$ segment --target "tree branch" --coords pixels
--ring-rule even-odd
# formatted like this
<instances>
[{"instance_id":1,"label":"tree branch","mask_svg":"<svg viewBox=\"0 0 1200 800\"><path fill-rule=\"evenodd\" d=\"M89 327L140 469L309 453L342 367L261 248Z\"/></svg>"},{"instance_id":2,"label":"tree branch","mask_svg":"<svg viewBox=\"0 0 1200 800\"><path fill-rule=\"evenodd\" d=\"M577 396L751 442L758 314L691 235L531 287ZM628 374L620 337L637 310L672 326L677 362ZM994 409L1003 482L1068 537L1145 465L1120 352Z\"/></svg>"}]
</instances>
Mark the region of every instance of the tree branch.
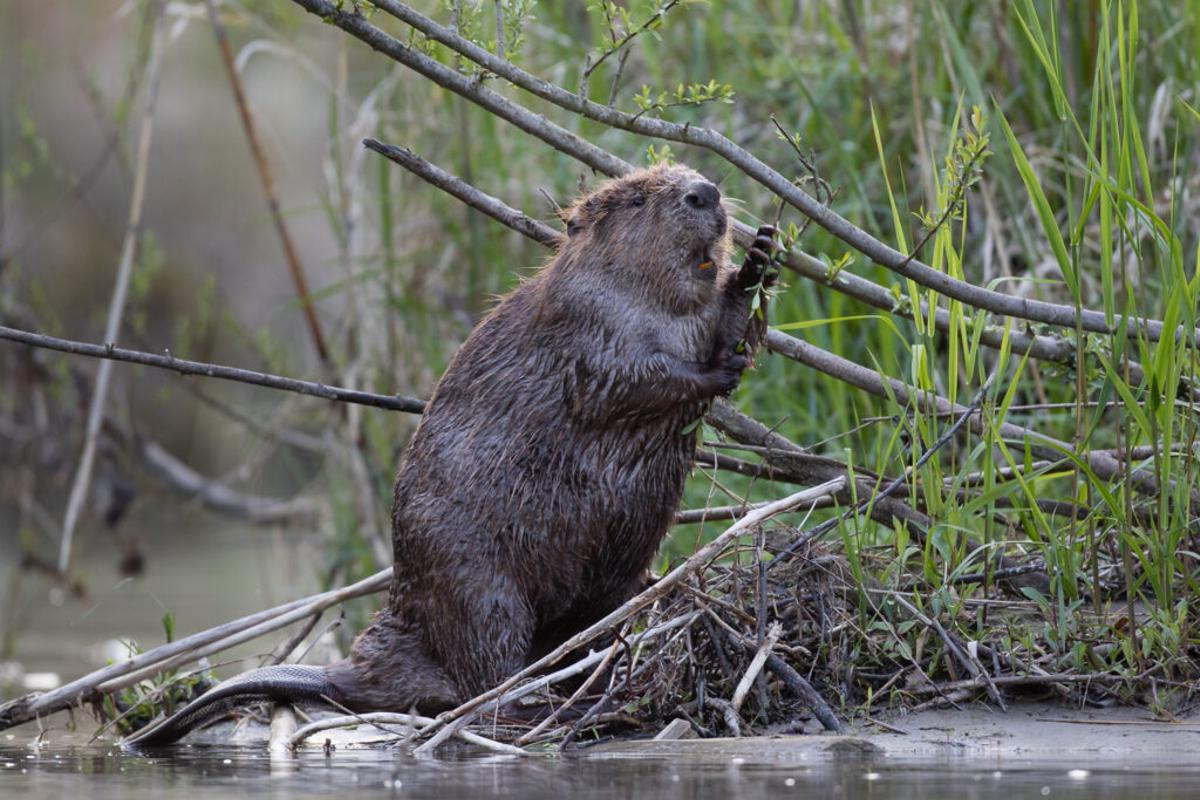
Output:
<instances>
[{"instance_id":1,"label":"tree branch","mask_svg":"<svg viewBox=\"0 0 1200 800\"><path fill-rule=\"evenodd\" d=\"M215 643L227 641L231 644L285 627L320 611L351 599L384 590L390 584L392 569L388 568L354 584L297 600L229 622L152 649L103 668L48 692L26 695L0 705L0 730L8 728L81 703L95 692L117 690L170 665L176 666L198 657Z\"/></svg>"},{"instance_id":2,"label":"tree branch","mask_svg":"<svg viewBox=\"0 0 1200 800\"><path fill-rule=\"evenodd\" d=\"M173 371L183 375L199 375L289 391L335 401L346 402L417 414L423 413L425 403L421 399L400 395L384 395L332 386L322 383L279 376L257 371L177 358L169 354L159 355L107 345L97 345L43 335L0 325L0 338L33 346L78 355L137 364Z\"/></svg>"}]
</instances>

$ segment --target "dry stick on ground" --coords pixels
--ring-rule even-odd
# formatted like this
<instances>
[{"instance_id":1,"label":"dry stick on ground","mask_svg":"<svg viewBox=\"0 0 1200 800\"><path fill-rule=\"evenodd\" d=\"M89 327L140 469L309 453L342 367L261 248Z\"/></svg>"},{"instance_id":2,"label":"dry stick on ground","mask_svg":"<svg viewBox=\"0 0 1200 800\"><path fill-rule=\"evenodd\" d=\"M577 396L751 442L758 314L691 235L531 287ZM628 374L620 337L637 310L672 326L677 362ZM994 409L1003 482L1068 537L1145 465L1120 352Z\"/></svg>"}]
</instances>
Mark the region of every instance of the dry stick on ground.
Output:
<instances>
[{"instance_id":1,"label":"dry stick on ground","mask_svg":"<svg viewBox=\"0 0 1200 800\"><path fill-rule=\"evenodd\" d=\"M434 737L417 749L417 754L430 754L447 738L520 682L558 661L567 654L587 644L664 596L685 578L701 569L738 538L769 518L841 489L845 484L845 477L791 495L746 515L647 589L630 599L586 629L574 635L550 653L529 665L500 684L438 717L438 725L424 731L431 732L434 727L442 727Z\"/></svg>"},{"instance_id":2,"label":"dry stick on ground","mask_svg":"<svg viewBox=\"0 0 1200 800\"><path fill-rule=\"evenodd\" d=\"M607 651L590 651L589 654L570 664L551 673L542 674L526 683L507 689L492 702L487 704L480 712L504 705L540 691L550 686L576 676L593 667L605 657ZM665 633L690 625L699 617L699 612L689 612L681 615L634 635L627 637L624 642L619 642L623 647L634 648ZM601 631L601 635L608 631Z\"/></svg>"},{"instance_id":3,"label":"dry stick on ground","mask_svg":"<svg viewBox=\"0 0 1200 800\"><path fill-rule=\"evenodd\" d=\"M753 683L761 671L782 633L782 628L779 623L774 622L752 659L744 674L736 687L731 700L731 704L735 712L739 712ZM759 609L760 619L765 619L765 606Z\"/></svg>"},{"instance_id":4,"label":"dry stick on ground","mask_svg":"<svg viewBox=\"0 0 1200 800\"><path fill-rule=\"evenodd\" d=\"M135 172L127 224L105 328L105 341L115 342L124 312L138 242L140 238L150 148L153 137L153 124L164 45L164 22L165 0L154 0L154 25L151 42L151 51L146 67L145 93L140 123ZM84 437L84 444L73 482L64 518L57 568L60 573L67 573L74 533L90 484L99 433L102 424L112 370L112 362L104 361L99 364L90 402Z\"/></svg>"},{"instance_id":5,"label":"dry stick on ground","mask_svg":"<svg viewBox=\"0 0 1200 800\"><path fill-rule=\"evenodd\" d=\"M765 667L778 677L803 703L809 707L825 729L838 733L842 729L839 721L808 680L803 677L789 664L776 654L768 653L765 660ZM716 636L719 635L736 647L740 647L750 654L757 654L760 649L753 640L743 636L716 614L714 609L710 607L706 609L709 616L718 622L718 627L709 627L708 632L714 646L720 654L721 646ZM716 605L710 602L705 605Z\"/></svg>"},{"instance_id":6,"label":"dry stick on ground","mask_svg":"<svg viewBox=\"0 0 1200 800\"><path fill-rule=\"evenodd\" d=\"M569 698L532 729L520 736L514 743L519 746L532 742L552 724L556 722L560 714L573 707L586 692L608 668L612 661L621 650L623 637L618 636L603 658L588 677L576 689Z\"/></svg>"},{"instance_id":7,"label":"dry stick on ground","mask_svg":"<svg viewBox=\"0 0 1200 800\"><path fill-rule=\"evenodd\" d=\"M369 724L374 725L384 732L401 738L405 735L382 725L403 725L413 728L425 727L433 723L434 719L429 717L399 713L383 712L370 712L324 718L305 725L294 732L287 740L287 746L294 750L315 733L326 730ZM501 754L526 756L530 754L518 747L498 742L468 731L460 731L457 736L467 742Z\"/></svg>"},{"instance_id":8,"label":"dry stick on ground","mask_svg":"<svg viewBox=\"0 0 1200 800\"><path fill-rule=\"evenodd\" d=\"M254 121L237 68L226 30L219 18L214 0L205 0L207 11L231 85L239 115L266 198L270 215L280 241L298 299L302 307L310 337L321 361L329 364L329 354L315 310L304 271L281 210L272 173L259 139Z\"/></svg>"},{"instance_id":9,"label":"dry stick on ground","mask_svg":"<svg viewBox=\"0 0 1200 800\"><path fill-rule=\"evenodd\" d=\"M989 696L1004 712L1008 709L991 676L978 662L964 651L962 646L952 634L947 631L936 617L928 617L897 593L891 596L910 616L928 628L933 628L942 640L956 661L960 663L974 679L982 682Z\"/></svg>"},{"instance_id":10,"label":"dry stick on ground","mask_svg":"<svg viewBox=\"0 0 1200 800\"><path fill-rule=\"evenodd\" d=\"M284 627L337 604L386 589L390 582L392 572L389 568L351 585L286 603L191 635L105 667L48 692L29 694L0 705L0 730L76 705L101 692L123 688L172 664L185 663L199 657L198 653L218 642L245 636L246 632L252 630L256 636Z\"/></svg>"},{"instance_id":11,"label":"dry stick on ground","mask_svg":"<svg viewBox=\"0 0 1200 800\"><path fill-rule=\"evenodd\" d=\"M471 61L519 87L566 110L605 125L649 137L698 146L714 152L856 250L902 276L966 304L998 314L1068 328L1108 334L1117 332L1129 321L1129 336L1144 335L1153 342L1162 337L1163 322L1150 319L1117 317L1115 326L1108 325L1104 312L1065 305L1007 295L958 280L884 244L805 193L800 187L721 134L702 127L629 114L587 99L540 78L499 57L396 0L377 0L373 5L399 19L431 39L445 45ZM328 0L294 0L299 4L397 60L402 60L390 51L404 46L370 24L357 11L347 12ZM1181 327L1168 334L1189 336L1200 344L1200 333Z\"/></svg>"}]
</instances>

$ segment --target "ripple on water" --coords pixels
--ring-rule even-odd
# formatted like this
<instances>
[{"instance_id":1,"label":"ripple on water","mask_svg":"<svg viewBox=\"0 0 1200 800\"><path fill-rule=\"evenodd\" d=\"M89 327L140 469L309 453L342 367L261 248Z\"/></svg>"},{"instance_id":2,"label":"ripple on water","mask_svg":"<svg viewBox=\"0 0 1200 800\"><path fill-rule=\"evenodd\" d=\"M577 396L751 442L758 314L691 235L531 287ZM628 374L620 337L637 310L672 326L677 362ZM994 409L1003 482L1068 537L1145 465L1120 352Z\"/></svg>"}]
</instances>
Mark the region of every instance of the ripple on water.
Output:
<instances>
[{"instance_id":1,"label":"ripple on water","mask_svg":"<svg viewBox=\"0 0 1200 800\"><path fill-rule=\"evenodd\" d=\"M278 798L342 797L346 795L413 798L500 797L527 800L609 800L615 797L661 798L766 797L787 790L788 796L835 796L843 798L958 797L967 786L974 800L1009 800L1023 796L1060 796L1114 800L1151 800L1200 796L1200 764L1165 769L1111 762L1085 764L1006 760L1000 770L994 760L984 765L962 757L953 760L877 759L866 763L856 759L799 759L776 753L759 756L741 749L737 755L590 758L586 755L502 760L460 751L438 761L417 760L385 750L339 750L329 756L308 750L291 759L271 759L258 749L195 745L148 756L120 751L110 746L57 747L52 744L34 750L0 745L0 796L31 800L75 796L137 800L174 800L221 793Z\"/></svg>"}]
</instances>

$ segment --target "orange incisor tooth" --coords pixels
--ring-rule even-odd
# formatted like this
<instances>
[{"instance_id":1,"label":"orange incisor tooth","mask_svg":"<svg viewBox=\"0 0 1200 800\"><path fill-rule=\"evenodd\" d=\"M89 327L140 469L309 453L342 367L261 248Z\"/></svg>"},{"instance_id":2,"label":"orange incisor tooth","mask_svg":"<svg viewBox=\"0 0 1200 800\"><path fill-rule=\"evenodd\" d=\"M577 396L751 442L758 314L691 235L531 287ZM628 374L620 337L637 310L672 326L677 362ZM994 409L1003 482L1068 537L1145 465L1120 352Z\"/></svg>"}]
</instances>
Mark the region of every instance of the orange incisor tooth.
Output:
<instances>
[{"instance_id":1,"label":"orange incisor tooth","mask_svg":"<svg viewBox=\"0 0 1200 800\"><path fill-rule=\"evenodd\" d=\"M714 267L714 261L704 261L699 264L699 270L704 270Z\"/></svg>"}]
</instances>

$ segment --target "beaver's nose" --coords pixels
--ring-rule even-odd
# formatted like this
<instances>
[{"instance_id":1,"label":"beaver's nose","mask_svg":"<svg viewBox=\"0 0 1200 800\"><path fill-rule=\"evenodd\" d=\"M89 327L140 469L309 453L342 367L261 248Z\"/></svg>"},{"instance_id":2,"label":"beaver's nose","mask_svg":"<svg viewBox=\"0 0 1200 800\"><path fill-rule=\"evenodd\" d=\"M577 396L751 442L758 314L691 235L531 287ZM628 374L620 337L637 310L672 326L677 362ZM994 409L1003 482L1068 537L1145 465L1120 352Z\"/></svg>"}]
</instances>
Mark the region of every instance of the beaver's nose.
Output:
<instances>
[{"instance_id":1,"label":"beaver's nose","mask_svg":"<svg viewBox=\"0 0 1200 800\"><path fill-rule=\"evenodd\" d=\"M720 192L714 184L706 181L698 181L690 186L684 198L685 202L690 206L697 209L713 208L719 204L720 198Z\"/></svg>"}]
</instances>

